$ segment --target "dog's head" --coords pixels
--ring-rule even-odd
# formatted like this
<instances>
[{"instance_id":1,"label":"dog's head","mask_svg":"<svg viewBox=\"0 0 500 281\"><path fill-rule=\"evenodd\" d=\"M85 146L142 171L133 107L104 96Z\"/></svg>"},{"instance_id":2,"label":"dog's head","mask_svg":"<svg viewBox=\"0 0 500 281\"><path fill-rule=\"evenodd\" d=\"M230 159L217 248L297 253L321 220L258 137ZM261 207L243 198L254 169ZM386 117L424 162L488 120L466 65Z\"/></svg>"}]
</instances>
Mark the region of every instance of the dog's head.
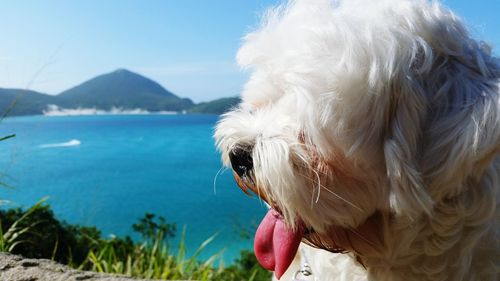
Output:
<instances>
[{"instance_id":1,"label":"dog's head","mask_svg":"<svg viewBox=\"0 0 500 281\"><path fill-rule=\"evenodd\" d=\"M238 54L239 64L254 71L245 87L239 107L224 115L217 126L215 136L225 164L232 166L239 185L246 191L250 190L266 201L273 210L260 227L289 229L281 232L277 230L258 230L257 237L264 240L286 235L285 242L256 241L256 251L265 252L260 259L267 259L267 268L288 267L290 258L278 255L293 255L299 239L329 251L353 251L362 255L383 246L383 235L377 232L381 216L415 218L431 214L435 203L463 192L465 181L477 181L496 155L499 145L499 86L500 68L485 44L474 41L454 14L436 4L421 0L378 1L360 0L334 2L327 0L297 1L268 12L261 28L245 37L245 43ZM283 253L266 253L266 247L276 248L276 243L288 243Z\"/></svg>"}]
</instances>

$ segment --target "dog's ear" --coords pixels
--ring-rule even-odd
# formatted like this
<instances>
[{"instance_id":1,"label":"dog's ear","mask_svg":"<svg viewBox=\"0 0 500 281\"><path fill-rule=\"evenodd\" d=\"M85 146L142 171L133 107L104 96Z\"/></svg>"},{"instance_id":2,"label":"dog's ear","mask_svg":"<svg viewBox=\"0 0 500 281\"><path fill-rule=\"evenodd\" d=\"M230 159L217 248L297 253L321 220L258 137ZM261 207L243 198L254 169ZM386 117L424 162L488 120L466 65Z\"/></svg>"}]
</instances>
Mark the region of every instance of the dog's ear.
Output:
<instances>
[{"instance_id":1,"label":"dog's ear","mask_svg":"<svg viewBox=\"0 0 500 281\"><path fill-rule=\"evenodd\" d=\"M407 76L396 80L392 83L389 90L391 99L386 114L386 129L384 144L384 153L386 165L386 170L390 187L390 208L398 214L403 214L413 217L422 212L430 213L433 205L433 201L426 189L423 181L423 177L418 162L418 156L422 135L422 129L426 115L427 101L420 88L415 81L405 80Z\"/></svg>"},{"instance_id":2,"label":"dog's ear","mask_svg":"<svg viewBox=\"0 0 500 281\"><path fill-rule=\"evenodd\" d=\"M468 183L479 183L485 171L499 152L500 140L499 86L500 68L498 61L491 57L488 50L475 42L471 42L462 51L461 55L443 55L439 50L433 54L432 62L423 67L418 68L413 65L391 84L391 102L387 110L386 135L384 146L386 166L390 187L390 207L397 213L415 216L423 212L431 214L434 202L453 197L464 191Z\"/></svg>"},{"instance_id":3,"label":"dog's ear","mask_svg":"<svg viewBox=\"0 0 500 281\"><path fill-rule=\"evenodd\" d=\"M432 83L437 83L441 80L440 88L429 86L435 93L429 108L428 119L424 133L424 140L420 164L428 190L435 200L440 200L457 196L471 186L485 186L478 183L483 179L486 169L492 165L492 161L498 156L500 145L500 63L491 57L488 49L478 47L470 50L467 56L449 59L445 69L438 69L431 79L427 79Z\"/></svg>"}]
</instances>

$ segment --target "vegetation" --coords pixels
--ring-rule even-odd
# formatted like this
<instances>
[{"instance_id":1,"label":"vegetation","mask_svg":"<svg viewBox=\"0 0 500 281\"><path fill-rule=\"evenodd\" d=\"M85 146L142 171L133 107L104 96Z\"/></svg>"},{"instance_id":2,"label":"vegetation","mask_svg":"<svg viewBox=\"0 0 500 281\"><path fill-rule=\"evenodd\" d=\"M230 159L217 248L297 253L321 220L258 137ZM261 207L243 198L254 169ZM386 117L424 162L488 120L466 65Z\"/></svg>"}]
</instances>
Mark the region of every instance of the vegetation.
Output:
<instances>
[{"instance_id":1,"label":"vegetation","mask_svg":"<svg viewBox=\"0 0 500 281\"><path fill-rule=\"evenodd\" d=\"M95 227L83 227L75 225L71 225L57 220L48 205L44 204L44 199L25 211L19 208L7 210L0 210L0 234L0 241L3 241L1 250L4 251L22 255L29 258L48 258L65 264L69 264L74 266L82 263L86 260L88 252L98 246L101 234Z\"/></svg>"},{"instance_id":2,"label":"vegetation","mask_svg":"<svg viewBox=\"0 0 500 281\"><path fill-rule=\"evenodd\" d=\"M171 280L219 280L223 281L250 280L270 280L272 274L259 266L253 252L243 251L234 264L225 267L218 253L202 262L198 256L204 249L216 236L211 237L204 242L192 256L188 257L184 241L186 234L184 228L178 247L171 246L170 240L176 235L176 225L167 222L165 218L148 213L131 227L141 236L141 241L135 242L129 237L121 238L117 237L103 238L99 230L94 227L85 227L58 221L49 207L46 203L42 200L27 210L18 209L0 210L0 251L18 254L31 258L48 258L80 269L111 273L117 273L135 277Z\"/></svg>"},{"instance_id":3,"label":"vegetation","mask_svg":"<svg viewBox=\"0 0 500 281\"><path fill-rule=\"evenodd\" d=\"M56 97L52 96L29 90L17 89L6 89L0 88L0 110L2 117L8 116L31 115L36 115L41 114L47 109L47 105L54 104L58 101Z\"/></svg>"},{"instance_id":4,"label":"vegetation","mask_svg":"<svg viewBox=\"0 0 500 281\"><path fill-rule=\"evenodd\" d=\"M217 114L221 114L226 112L230 109L235 106L240 102L240 98L236 97L231 97L227 98L223 98L208 102L200 103L196 105L189 110L190 113L196 113Z\"/></svg>"},{"instance_id":5,"label":"vegetation","mask_svg":"<svg viewBox=\"0 0 500 281\"><path fill-rule=\"evenodd\" d=\"M93 107L104 110L109 110L113 107L118 107L130 109L140 108L145 110L154 111L180 111L185 110L193 106L193 102L188 99L182 99L167 90L155 81L133 72L123 69L119 69L110 73L100 75L72 88L65 91L56 96L58 99L58 105L67 108L75 108L80 107L89 108Z\"/></svg>"},{"instance_id":6,"label":"vegetation","mask_svg":"<svg viewBox=\"0 0 500 281\"><path fill-rule=\"evenodd\" d=\"M97 76L54 96L29 90L17 89L6 89L0 88L0 111L9 116L30 115L41 115L51 105L55 105L61 108L93 108L101 110L110 110L114 107L126 109L141 109L153 112L158 111L186 111L191 113L220 114L239 103L240 99L236 97L218 99L213 101L195 104L190 99L178 97L151 79L125 69L119 69L112 72Z\"/></svg>"}]
</instances>

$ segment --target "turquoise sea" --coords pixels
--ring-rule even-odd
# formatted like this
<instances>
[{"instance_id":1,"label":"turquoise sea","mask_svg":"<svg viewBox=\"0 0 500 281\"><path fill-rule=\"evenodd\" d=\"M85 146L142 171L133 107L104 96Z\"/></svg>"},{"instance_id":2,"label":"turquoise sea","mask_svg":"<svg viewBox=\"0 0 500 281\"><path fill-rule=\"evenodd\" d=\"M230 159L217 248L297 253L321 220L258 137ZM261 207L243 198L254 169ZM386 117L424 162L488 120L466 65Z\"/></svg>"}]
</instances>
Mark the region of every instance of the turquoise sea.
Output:
<instances>
[{"instance_id":1,"label":"turquoise sea","mask_svg":"<svg viewBox=\"0 0 500 281\"><path fill-rule=\"evenodd\" d=\"M151 115L115 116L91 116L51 117L39 116L6 118L0 124L0 136L16 133L16 137L0 143L0 182L6 183L9 187L0 187L0 199L9 202L2 202L2 207L29 207L45 196L50 196L48 201L58 218L77 224L99 227L105 236L114 234L118 236L133 235L131 225L147 212L163 216L170 222L177 223L178 237L184 225L187 229L186 241L190 253L194 252L205 239L218 232L217 237L209 246L202 257L207 257L225 248L223 256L226 263L232 261L242 248L251 248L253 240L240 238L240 228L253 229L265 212L265 208L259 200L245 196L235 184L229 169L219 175L214 187L215 177L221 167L220 156L214 146L212 135L218 116L202 115Z\"/></svg>"}]
</instances>

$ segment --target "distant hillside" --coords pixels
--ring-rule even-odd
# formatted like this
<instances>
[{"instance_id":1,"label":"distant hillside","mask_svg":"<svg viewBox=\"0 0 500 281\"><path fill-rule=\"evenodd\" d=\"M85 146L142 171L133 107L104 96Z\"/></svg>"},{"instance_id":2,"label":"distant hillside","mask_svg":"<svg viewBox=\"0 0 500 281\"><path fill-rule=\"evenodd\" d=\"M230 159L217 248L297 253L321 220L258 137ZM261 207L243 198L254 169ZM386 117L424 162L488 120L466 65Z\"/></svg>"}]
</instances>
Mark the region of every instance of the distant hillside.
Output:
<instances>
[{"instance_id":1,"label":"distant hillside","mask_svg":"<svg viewBox=\"0 0 500 281\"><path fill-rule=\"evenodd\" d=\"M120 69L110 73L104 74L91 79L63 92L56 96L49 95L29 90L13 89L0 89L0 116L35 115L41 115L48 109L49 105L56 105L57 110L90 109L97 111L109 111L116 107L123 110L158 112L163 111L186 111L190 113L217 114L222 114L239 103L240 99L236 97L218 99L213 101L195 104L190 99L178 97L161 86L157 82L133 72L124 69Z\"/></svg>"},{"instance_id":2,"label":"distant hillside","mask_svg":"<svg viewBox=\"0 0 500 281\"><path fill-rule=\"evenodd\" d=\"M156 82L148 78L124 69L120 69L113 72L101 75L89 80L58 95L59 101L58 105L65 108L95 108L105 110L109 110L113 107L118 107L126 109L132 109L139 108L150 111L180 111L190 109L194 104L190 99L182 99L178 97L164 88Z\"/></svg>"},{"instance_id":3,"label":"distant hillside","mask_svg":"<svg viewBox=\"0 0 500 281\"><path fill-rule=\"evenodd\" d=\"M240 98L236 97L230 97L228 98L223 98L208 102L200 103L196 105L189 110L190 113L194 113L215 114L221 114L226 112L236 105L240 102Z\"/></svg>"},{"instance_id":4,"label":"distant hillside","mask_svg":"<svg viewBox=\"0 0 500 281\"><path fill-rule=\"evenodd\" d=\"M0 88L0 116L31 115L38 115L43 114L43 110L45 110L48 104L57 104L57 97L52 96L33 91L28 90L16 89L10 89Z\"/></svg>"}]
</instances>

